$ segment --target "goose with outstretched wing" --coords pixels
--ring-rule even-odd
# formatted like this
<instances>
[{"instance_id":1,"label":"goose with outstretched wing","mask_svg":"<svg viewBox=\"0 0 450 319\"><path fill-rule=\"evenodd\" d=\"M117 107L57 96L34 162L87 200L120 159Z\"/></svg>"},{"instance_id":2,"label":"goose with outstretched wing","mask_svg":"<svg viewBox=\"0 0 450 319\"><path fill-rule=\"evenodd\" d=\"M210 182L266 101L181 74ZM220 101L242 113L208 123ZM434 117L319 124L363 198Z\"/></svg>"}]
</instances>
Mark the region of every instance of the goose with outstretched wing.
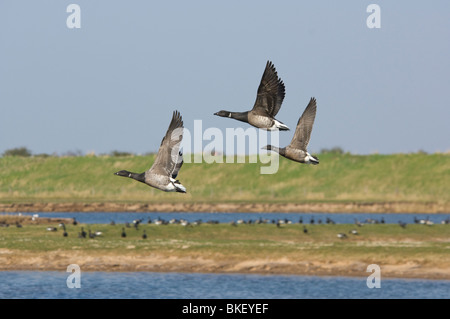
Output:
<instances>
[{"instance_id":1,"label":"goose with outstretched wing","mask_svg":"<svg viewBox=\"0 0 450 319\"><path fill-rule=\"evenodd\" d=\"M313 125L315 120L317 105L316 100L313 96L298 121L296 130L290 144L284 148L280 148L270 145L264 146L263 149L275 151L284 157L297 162L316 165L319 164L318 158L308 153L307 149L310 139Z\"/></svg>"},{"instance_id":2,"label":"goose with outstretched wing","mask_svg":"<svg viewBox=\"0 0 450 319\"><path fill-rule=\"evenodd\" d=\"M214 115L230 118L249 123L251 125L258 128L272 131L275 130L290 130L287 126L275 118L281 107L285 94L285 86L282 80L279 78L275 67L271 61L267 61L265 69L258 89L255 103L251 111L243 112L233 112L222 110L218 112L214 113Z\"/></svg>"},{"instance_id":3,"label":"goose with outstretched wing","mask_svg":"<svg viewBox=\"0 0 450 319\"><path fill-rule=\"evenodd\" d=\"M135 173L124 170L115 173L115 175L131 178L155 188L168 192L179 192L186 193L186 189L176 178L183 163L182 154L180 150L180 146L183 136L183 123L181 115L178 111L174 111L173 116L168 129L162 141L158 152L154 162L150 169L142 173Z\"/></svg>"}]
</instances>

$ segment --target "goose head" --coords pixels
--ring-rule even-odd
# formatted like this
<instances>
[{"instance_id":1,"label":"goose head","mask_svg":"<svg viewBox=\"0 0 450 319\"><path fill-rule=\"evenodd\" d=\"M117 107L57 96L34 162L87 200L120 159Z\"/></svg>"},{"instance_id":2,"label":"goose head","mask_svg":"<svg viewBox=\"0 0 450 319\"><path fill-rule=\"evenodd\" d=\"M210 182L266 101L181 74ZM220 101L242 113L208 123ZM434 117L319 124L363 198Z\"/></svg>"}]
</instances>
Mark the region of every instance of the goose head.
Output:
<instances>
[{"instance_id":1,"label":"goose head","mask_svg":"<svg viewBox=\"0 0 450 319\"><path fill-rule=\"evenodd\" d=\"M214 113L214 115L224 117L230 117L231 113L229 111L221 110L221 111Z\"/></svg>"},{"instance_id":2,"label":"goose head","mask_svg":"<svg viewBox=\"0 0 450 319\"><path fill-rule=\"evenodd\" d=\"M131 177L131 172L130 172L126 170L123 170L119 171L113 174L120 176L127 177Z\"/></svg>"}]
</instances>

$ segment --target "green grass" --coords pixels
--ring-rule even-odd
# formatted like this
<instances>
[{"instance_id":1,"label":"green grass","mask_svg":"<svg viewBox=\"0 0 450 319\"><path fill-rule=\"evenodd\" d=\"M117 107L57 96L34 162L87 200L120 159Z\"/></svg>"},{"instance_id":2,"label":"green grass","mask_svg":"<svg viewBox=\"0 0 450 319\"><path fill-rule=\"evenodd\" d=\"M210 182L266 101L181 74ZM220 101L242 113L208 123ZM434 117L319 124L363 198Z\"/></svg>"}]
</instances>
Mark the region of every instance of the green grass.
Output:
<instances>
[{"instance_id":1,"label":"green grass","mask_svg":"<svg viewBox=\"0 0 450 319\"><path fill-rule=\"evenodd\" d=\"M264 175L260 174L261 163L237 163L209 164L185 163L178 177L188 190L187 194L165 193L134 181L113 175L117 171L123 169L136 172L142 172L150 167L155 155L141 156L111 157L107 156L62 157L4 157L0 158L0 202L8 203L23 202L166 202L294 202L376 202L395 201L448 203L450 199L450 154L405 154L360 156L347 154L319 154L320 164L316 166L304 165L280 158L280 166L276 174Z\"/></svg>"},{"instance_id":2,"label":"green grass","mask_svg":"<svg viewBox=\"0 0 450 319\"><path fill-rule=\"evenodd\" d=\"M108 254L141 254L151 252L169 256L215 256L219 259L286 258L296 260L304 257L322 259L359 259L374 260L382 258L400 260L432 260L436 258L448 263L450 230L449 225L409 225L404 229L394 224L371 224L358 227L358 235L349 234L350 229L355 229L355 225L348 224L324 225L307 225L309 233L303 234L303 226L299 224L287 225L278 228L271 224L231 226L227 224L202 224L198 226L186 227L179 225L160 226L151 224L141 224L138 229L126 228L127 238L121 238L122 225L118 224L114 226L102 224L67 226L68 237L63 237L61 227L55 232L46 231L47 225L24 225L21 229L14 226L0 229L0 249L5 249L36 253L54 251L72 251L79 250L94 256ZM82 226L85 231L102 231L102 235L94 239L77 238ZM348 234L348 239L336 238L339 231ZM144 241L141 237L144 229L149 238Z\"/></svg>"}]
</instances>

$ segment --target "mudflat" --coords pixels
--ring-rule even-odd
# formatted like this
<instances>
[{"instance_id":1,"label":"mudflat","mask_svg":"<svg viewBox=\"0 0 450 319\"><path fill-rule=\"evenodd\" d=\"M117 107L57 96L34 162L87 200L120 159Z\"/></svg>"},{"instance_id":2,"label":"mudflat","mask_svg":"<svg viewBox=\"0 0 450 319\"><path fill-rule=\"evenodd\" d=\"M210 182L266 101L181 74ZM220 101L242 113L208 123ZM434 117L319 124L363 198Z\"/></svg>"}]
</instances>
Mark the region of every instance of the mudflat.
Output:
<instances>
[{"instance_id":1,"label":"mudflat","mask_svg":"<svg viewBox=\"0 0 450 319\"><path fill-rule=\"evenodd\" d=\"M188 257L161 255L157 253L138 254L134 253L122 254L106 253L101 255L80 251L25 252L20 252L8 249L0 249L0 270L59 271L66 271L68 264L78 264L82 271L110 271L133 272L138 271L161 272L227 273L277 274L282 275L344 276L367 277L372 273L366 271L370 264L364 260L340 258L330 258L318 259L306 258L301 261L293 260L288 257L275 259L261 257L257 259L250 259L243 256L236 259L225 260L221 259L217 260L213 257L200 255ZM378 264L380 268L382 277L391 278L407 278L440 279L450 280L449 259L437 259L432 261L417 260L407 261L401 261L390 260Z\"/></svg>"}]
</instances>

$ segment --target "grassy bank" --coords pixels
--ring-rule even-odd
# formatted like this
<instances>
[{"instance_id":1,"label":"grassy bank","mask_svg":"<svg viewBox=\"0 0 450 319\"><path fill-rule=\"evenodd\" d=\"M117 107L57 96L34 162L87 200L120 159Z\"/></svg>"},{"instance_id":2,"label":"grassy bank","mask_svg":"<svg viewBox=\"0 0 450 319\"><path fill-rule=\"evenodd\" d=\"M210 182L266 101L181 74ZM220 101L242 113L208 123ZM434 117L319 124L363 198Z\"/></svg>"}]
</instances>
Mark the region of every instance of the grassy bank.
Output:
<instances>
[{"instance_id":1,"label":"grassy bank","mask_svg":"<svg viewBox=\"0 0 450 319\"><path fill-rule=\"evenodd\" d=\"M188 190L187 194L165 193L131 180L112 175L118 170L125 169L136 172L141 172L149 168L154 159L154 155L117 157L105 156L59 157L0 157L0 203L47 202L59 203L64 202L91 203L96 202L131 203L167 202L174 203L250 203L254 202L271 203L310 203L325 202L334 203L357 202L399 202L422 203L427 202L448 204L450 200L450 154L409 154L360 156L347 154L320 154L320 165L310 167L280 158L278 173L270 175L260 175L260 168L267 164L255 163L226 163L221 164L185 163L178 177Z\"/></svg>"},{"instance_id":2,"label":"grassy bank","mask_svg":"<svg viewBox=\"0 0 450 319\"><path fill-rule=\"evenodd\" d=\"M447 225L434 225L430 226L414 224L403 228L394 224L369 224L357 228L358 234L354 235L348 232L356 227L349 224L323 225L306 225L308 233L303 233L303 225L297 224L277 226L270 224L239 225L235 227L228 224L203 224L196 226L140 224L138 229L125 227L127 238L120 237L123 225L67 225L68 237L62 237L63 230L55 224L24 225L20 229L13 225L0 229L0 270L18 269L37 270L64 270L70 264L77 264L85 271L138 271L232 272L367 276L366 267L371 264L380 265L384 277L409 277L450 279L448 245L450 229ZM93 239L77 237L82 227L93 232L100 231L102 235ZM336 236L341 232L347 234L348 238L340 239ZM46 230L47 226L57 227L58 231L52 232ZM145 240L140 237L145 230L148 236Z\"/></svg>"}]
</instances>

